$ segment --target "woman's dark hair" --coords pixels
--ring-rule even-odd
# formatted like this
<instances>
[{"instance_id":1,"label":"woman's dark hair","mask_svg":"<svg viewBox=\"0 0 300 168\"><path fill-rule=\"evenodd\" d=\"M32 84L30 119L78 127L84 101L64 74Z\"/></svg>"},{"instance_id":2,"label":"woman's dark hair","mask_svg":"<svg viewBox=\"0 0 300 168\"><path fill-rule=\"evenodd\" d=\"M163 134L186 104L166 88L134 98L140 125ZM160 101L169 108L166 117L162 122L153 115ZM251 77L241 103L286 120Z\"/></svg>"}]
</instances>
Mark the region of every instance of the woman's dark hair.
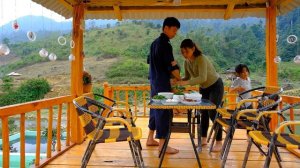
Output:
<instances>
[{"instance_id":1,"label":"woman's dark hair","mask_svg":"<svg viewBox=\"0 0 300 168\"><path fill-rule=\"evenodd\" d=\"M180 48L191 48L195 47L195 50L193 54L195 57L200 56L202 56L202 52L195 44L191 39L184 39L181 43Z\"/></svg>"},{"instance_id":2,"label":"woman's dark hair","mask_svg":"<svg viewBox=\"0 0 300 168\"><path fill-rule=\"evenodd\" d=\"M168 17L164 20L162 29L164 29L165 26L171 27L174 26L178 28L179 30L180 26L180 23L177 18L173 17Z\"/></svg>"},{"instance_id":3,"label":"woman's dark hair","mask_svg":"<svg viewBox=\"0 0 300 168\"><path fill-rule=\"evenodd\" d=\"M248 65L242 64L238 64L235 68L235 72L239 74L241 74L243 70L243 68L247 68L246 69L250 75L250 71L248 67L246 66Z\"/></svg>"}]
</instances>

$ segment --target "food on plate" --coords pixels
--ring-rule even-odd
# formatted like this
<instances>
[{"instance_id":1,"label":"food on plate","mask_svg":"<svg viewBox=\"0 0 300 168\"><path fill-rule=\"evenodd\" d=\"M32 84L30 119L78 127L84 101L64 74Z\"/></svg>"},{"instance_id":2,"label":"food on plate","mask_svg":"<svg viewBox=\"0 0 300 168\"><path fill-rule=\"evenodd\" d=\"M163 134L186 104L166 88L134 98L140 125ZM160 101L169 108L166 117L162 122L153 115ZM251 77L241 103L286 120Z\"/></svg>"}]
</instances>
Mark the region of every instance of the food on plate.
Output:
<instances>
[{"instance_id":1,"label":"food on plate","mask_svg":"<svg viewBox=\"0 0 300 168\"><path fill-rule=\"evenodd\" d=\"M191 102L198 102L200 100L188 99L184 99L184 101Z\"/></svg>"},{"instance_id":2,"label":"food on plate","mask_svg":"<svg viewBox=\"0 0 300 168\"><path fill-rule=\"evenodd\" d=\"M162 95L155 95L155 97L154 95L152 99L162 100L167 98L166 97Z\"/></svg>"}]
</instances>

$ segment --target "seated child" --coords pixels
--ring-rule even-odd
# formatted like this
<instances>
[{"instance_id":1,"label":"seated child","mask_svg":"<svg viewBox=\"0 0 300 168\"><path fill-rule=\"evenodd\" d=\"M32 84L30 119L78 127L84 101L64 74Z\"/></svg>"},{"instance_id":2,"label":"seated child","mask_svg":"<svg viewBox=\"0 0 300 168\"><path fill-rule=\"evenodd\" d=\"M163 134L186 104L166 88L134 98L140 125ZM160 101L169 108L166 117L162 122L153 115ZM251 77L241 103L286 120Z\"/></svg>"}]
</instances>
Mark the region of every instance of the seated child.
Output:
<instances>
[{"instance_id":1,"label":"seated child","mask_svg":"<svg viewBox=\"0 0 300 168\"><path fill-rule=\"evenodd\" d=\"M231 92L235 92L239 94L243 92L251 89L251 81L249 77L250 72L248 66L244 64L240 64L236 66L235 71L238 77L234 80L231 86L229 91ZM242 99L247 99L251 97L251 92L241 95ZM245 104L246 108L251 108L251 104L252 103L248 102ZM238 96L238 101L242 100L239 97Z\"/></svg>"}]
</instances>

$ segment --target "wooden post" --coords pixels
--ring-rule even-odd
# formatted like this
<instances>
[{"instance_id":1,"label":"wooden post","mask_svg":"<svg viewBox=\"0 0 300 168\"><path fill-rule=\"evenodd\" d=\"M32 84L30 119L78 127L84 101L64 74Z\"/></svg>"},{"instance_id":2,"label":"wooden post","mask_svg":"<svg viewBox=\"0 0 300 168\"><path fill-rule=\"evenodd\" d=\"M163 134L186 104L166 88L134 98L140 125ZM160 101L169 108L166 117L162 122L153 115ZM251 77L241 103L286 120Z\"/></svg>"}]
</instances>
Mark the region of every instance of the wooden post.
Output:
<instances>
[{"instance_id":1,"label":"wooden post","mask_svg":"<svg viewBox=\"0 0 300 168\"><path fill-rule=\"evenodd\" d=\"M73 7L73 29L72 38L75 45L73 49L72 48L72 53L75 57L75 60L72 61L71 66L71 95L73 95L77 97L83 94L83 84L82 80L83 72L83 34L82 25L84 21L84 5L82 4L78 4ZM83 140L82 134L82 130L75 107L72 104L71 109L70 117L71 133L71 141L77 143L81 143Z\"/></svg>"},{"instance_id":2,"label":"wooden post","mask_svg":"<svg viewBox=\"0 0 300 168\"><path fill-rule=\"evenodd\" d=\"M269 7L266 8L266 72L267 70L266 77L266 85L269 86L278 86L278 80L277 65L274 61L274 59L277 55L276 36L277 32L276 34L276 5L275 5L277 0L270 0L269 3L270 1Z\"/></svg>"},{"instance_id":3,"label":"wooden post","mask_svg":"<svg viewBox=\"0 0 300 168\"><path fill-rule=\"evenodd\" d=\"M276 5L276 1L278 0L269 0L269 5L266 9L266 86L278 86L278 78L277 65L274 61L274 59L277 55L276 36L276 9L277 11ZM278 116L273 114L272 119L270 125L271 130L273 130L276 128L278 121Z\"/></svg>"}]
</instances>

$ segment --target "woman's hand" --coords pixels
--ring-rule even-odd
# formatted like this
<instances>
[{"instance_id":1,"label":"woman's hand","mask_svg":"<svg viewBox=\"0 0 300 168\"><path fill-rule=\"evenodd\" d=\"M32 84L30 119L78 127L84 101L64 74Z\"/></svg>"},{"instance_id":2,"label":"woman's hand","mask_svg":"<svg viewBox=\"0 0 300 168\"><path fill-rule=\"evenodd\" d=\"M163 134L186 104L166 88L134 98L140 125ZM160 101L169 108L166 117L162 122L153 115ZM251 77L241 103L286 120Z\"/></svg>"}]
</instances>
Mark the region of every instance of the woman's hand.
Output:
<instances>
[{"instance_id":1,"label":"woman's hand","mask_svg":"<svg viewBox=\"0 0 300 168\"><path fill-rule=\"evenodd\" d=\"M188 81L177 81L176 84L181 86L186 85L188 85Z\"/></svg>"}]
</instances>

